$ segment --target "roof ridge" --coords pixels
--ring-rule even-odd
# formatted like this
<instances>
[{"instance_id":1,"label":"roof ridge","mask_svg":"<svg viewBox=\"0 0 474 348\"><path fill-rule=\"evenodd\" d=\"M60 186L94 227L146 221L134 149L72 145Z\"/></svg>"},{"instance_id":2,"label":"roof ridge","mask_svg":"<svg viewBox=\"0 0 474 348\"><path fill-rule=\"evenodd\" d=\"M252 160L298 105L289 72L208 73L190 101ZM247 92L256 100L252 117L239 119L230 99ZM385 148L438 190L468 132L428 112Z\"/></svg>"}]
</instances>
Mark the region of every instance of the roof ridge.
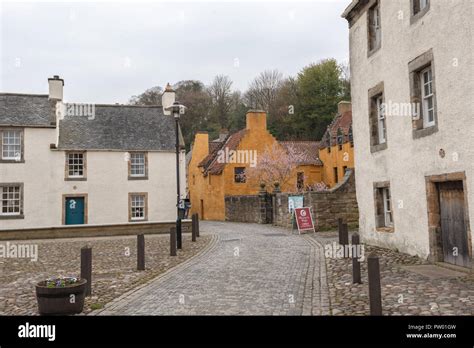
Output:
<instances>
[{"instance_id":1,"label":"roof ridge","mask_svg":"<svg viewBox=\"0 0 474 348\"><path fill-rule=\"evenodd\" d=\"M22 96L39 97L49 97L49 95L47 94L40 94L22 93L16 93L4 92L0 92L0 96Z\"/></svg>"},{"instance_id":2,"label":"roof ridge","mask_svg":"<svg viewBox=\"0 0 474 348\"><path fill-rule=\"evenodd\" d=\"M103 104L89 103L99 107L123 107L142 108L162 108L162 106L160 105L139 105L121 104ZM72 104L75 104L71 102L69 102ZM88 103L84 103L82 104L86 104Z\"/></svg>"}]
</instances>

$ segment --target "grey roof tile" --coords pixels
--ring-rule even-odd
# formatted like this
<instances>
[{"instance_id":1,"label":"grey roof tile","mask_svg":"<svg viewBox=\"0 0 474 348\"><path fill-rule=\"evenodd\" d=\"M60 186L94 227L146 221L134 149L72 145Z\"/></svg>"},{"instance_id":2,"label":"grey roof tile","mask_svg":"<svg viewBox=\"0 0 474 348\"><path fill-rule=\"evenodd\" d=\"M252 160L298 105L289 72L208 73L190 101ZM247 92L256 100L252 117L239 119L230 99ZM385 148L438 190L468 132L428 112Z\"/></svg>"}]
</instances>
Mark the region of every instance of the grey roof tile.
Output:
<instances>
[{"instance_id":1,"label":"grey roof tile","mask_svg":"<svg viewBox=\"0 0 474 348\"><path fill-rule=\"evenodd\" d=\"M47 95L22 94L4 93L0 93L0 126L18 126L41 127L54 127L55 113L55 102L49 100Z\"/></svg>"},{"instance_id":2,"label":"grey roof tile","mask_svg":"<svg viewBox=\"0 0 474 348\"><path fill-rule=\"evenodd\" d=\"M173 117L164 115L161 106L98 105L97 105L96 104L94 118L83 116L66 116L59 123L60 134L59 139L59 149L70 150L129 150L174 151L175 147L175 126Z\"/></svg>"}]
</instances>

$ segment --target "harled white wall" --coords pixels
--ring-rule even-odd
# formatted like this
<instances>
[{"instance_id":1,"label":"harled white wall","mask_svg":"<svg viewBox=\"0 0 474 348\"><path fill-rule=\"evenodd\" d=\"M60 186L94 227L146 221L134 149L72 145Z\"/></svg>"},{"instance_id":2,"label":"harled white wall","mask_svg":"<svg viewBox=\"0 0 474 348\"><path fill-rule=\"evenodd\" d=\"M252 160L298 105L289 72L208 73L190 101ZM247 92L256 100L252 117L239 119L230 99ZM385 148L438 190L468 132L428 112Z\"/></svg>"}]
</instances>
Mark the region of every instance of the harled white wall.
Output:
<instances>
[{"instance_id":1,"label":"harled white wall","mask_svg":"<svg viewBox=\"0 0 474 348\"><path fill-rule=\"evenodd\" d=\"M87 151L87 181L65 181L65 151L50 150L50 144L55 142L56 133L54 129L24 128L25 163L0 163L0 183L18 182L24 184L24 219L0 219L0 229L8 229L57 226L62 225L62 194L88 193L88 224L108 224L128 222L128 192L148 192L148 221L172 221L176 219L176 158L174 152L148 152L148 180L128 180L128 165L125 159L125 151ZM182 155L180 164L181 192L185 193L185 165Z\"/></svg>"},{"instance_id":2,"label":"harled white wall","mask_svg":"<svg viewBox=\"0 0 474 348\"><path fill-rule=\"evenodd\" d=\"M410 25L410 1L406 0L381 1L382 31L382 48L371 57L367 58L367 18L364 14L350 29L350 53L353 123L355 146L357 193L360 215L360 232L364 241L424 257L429 255L428 221L425 176L464 171L467 177L467 190L471 229L474 223L474 111L471 105L474 98L473 24L474 2L467 0L432 0L429 12L414 24ZM387 117L387 130L388 146L386 150L371 154L370 149L368 90L384 80L385 102L410 103L408 62L433 48L436 80L438 125L440 131L432 135L414 140L412 136L412 123L410 117L392 116ZM375 232L375 214L373 182L390 181L394 214L395 233ZM444 149L447 155L443 160L438 154L440 149ZM453 161L453 153L458 153L459 161Z\"/></svg>"}]
</instances>

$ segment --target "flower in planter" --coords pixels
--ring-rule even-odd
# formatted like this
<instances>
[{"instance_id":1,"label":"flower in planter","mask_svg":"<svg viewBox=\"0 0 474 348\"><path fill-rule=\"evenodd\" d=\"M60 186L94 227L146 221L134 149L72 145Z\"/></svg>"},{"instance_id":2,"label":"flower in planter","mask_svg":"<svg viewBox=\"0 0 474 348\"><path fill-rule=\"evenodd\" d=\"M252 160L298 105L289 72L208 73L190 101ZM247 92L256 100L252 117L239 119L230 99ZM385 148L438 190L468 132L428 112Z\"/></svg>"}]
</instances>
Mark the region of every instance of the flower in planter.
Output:
<instances>
[{"instance_id":1,"label":"flower in planter","mask_svg":"<svg viewBox=\"0 0 474 348\"><path fill-rule=\"evenodd\" d=\"M58 288L65 287L71 285L73 285L79 282L79 278L73 277L59 277L57 278L50 278L46 279L45 283L46 287L51 288Z\"/></svg>"}]
</instances>

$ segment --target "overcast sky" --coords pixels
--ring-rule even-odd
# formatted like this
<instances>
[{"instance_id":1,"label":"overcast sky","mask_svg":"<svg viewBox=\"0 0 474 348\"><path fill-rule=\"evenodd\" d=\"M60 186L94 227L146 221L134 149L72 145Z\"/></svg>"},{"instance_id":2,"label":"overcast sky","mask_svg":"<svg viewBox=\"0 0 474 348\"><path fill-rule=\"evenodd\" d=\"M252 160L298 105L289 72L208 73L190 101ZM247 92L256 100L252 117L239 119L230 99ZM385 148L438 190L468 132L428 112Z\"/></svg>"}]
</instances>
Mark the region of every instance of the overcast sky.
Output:
<instances>
[{"instance_id":1,"label":"overcast sky","mask_svg":"<svg viewBox=\"0 0 474 348\"><path fill-rule=\"evenodd\" d=\"M208 85L216 74L227 74L234 82L233 88L244 91L251 79L265 69L279 69L285 76L294 75L306 65L324 58L333 57L340 61L348 61L348 35L347 22L340 16L350 0L314 0L302 2L243 1L141 2L81 2L27 3L5 2L0 4L1 41L0 50L0 92L47 93L47 78L59 74L65 81L65 100L69 102L114 103L126 103L132 95L136 95L153 86L162 86L185 79L197 79Z\"/></svg>"}]
</instances>

